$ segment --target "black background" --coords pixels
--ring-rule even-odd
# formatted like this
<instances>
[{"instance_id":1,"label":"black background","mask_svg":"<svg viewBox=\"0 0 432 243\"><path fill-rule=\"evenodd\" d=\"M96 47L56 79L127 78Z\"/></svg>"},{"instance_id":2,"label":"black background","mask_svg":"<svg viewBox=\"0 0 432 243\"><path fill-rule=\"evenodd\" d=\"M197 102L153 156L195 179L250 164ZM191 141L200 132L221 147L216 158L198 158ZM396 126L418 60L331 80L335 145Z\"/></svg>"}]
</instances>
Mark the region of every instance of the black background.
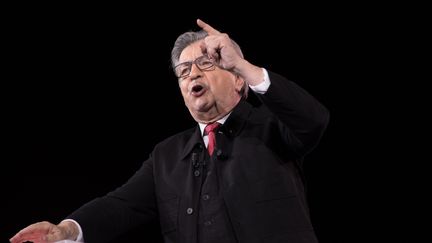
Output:
<instances>
[{"instance_id":1,"label":"black background","mask_svg":"<svg viewBox=\"0 0 432 243\"><path fill-rule=\"evenodd\" d=\"M170 51L177 36L187 30L199 30L195 23L196 18L201 18L221 31L227 33L239 43L246 57L250 62L281 74L298 83L323 103L331 112L331 121L319 147L306 159L305 168L312 219L321 242L406 242L416 236L410 230L417 227L410 219L408 199L414 195L409 186L412 174L401 161L407 161L398 140L403 134L396 124L401 118L393 111L400 110L408 112L403 102L393 99L398 92L395 79L387 71L389 61L398 54L393 52L392 35L398 20L390 16L383 16L383 9L342 6L343 12L334 6L266 6L263 2L255 11L216 5L211 7L196 5L197 9L181 8L168 4L164 7L107 5L101 6L15 6L8 9L3 37L5 56L2 96L3 143L2 176L4 191L0 231L2 243L26 225L39 221L46 220L57 223L79 206L97 196L101 196L125 182L147 157L155 144L168 136L195 125L184 105L176 80L170 68ZM150 227L124 237L123 242L151 242L158 227Z\"/></svg>"}]
</instances>

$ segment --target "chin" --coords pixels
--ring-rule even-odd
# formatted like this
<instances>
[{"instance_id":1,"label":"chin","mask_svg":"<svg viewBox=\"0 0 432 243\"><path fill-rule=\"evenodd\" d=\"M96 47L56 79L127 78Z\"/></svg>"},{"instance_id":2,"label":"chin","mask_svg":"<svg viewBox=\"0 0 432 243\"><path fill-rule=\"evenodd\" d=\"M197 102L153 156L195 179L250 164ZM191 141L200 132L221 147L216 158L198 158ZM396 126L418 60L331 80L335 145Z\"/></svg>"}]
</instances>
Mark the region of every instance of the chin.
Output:
<instances>
[{"instance_id":1,"label":"chin","mask_svg":"<svg viewBox=\"0 0 432 243\"><path fill-rule=\"evenodd\" d=\"M209 103L201 100L196 100L191 106L193 110L200 112L203 112L209 109L210 107Z\"/></svg>"}]
</instances>

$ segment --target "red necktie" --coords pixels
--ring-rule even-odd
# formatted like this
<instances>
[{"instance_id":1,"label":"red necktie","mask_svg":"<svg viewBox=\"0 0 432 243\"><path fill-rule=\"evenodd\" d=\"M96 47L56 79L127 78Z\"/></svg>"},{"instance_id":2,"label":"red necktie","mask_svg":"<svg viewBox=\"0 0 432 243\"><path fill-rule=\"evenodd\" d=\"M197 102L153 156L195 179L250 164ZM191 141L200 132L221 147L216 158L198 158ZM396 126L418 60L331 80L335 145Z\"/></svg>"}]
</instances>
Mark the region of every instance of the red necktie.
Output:
<instances>
[{"instance_id":1,"label":"red necktie","mask_svg":"<svg viewBox=\"0 0 432 243\"><path fill-rule=\"evenodd\" d=\"M221 124L216 122L215 123L209 124L204 128L205 132L208 136L208 144L207 148L210 156L211 156L214 150L216 144L215 135L215 129Z\"/></svg>"}]
</instances>

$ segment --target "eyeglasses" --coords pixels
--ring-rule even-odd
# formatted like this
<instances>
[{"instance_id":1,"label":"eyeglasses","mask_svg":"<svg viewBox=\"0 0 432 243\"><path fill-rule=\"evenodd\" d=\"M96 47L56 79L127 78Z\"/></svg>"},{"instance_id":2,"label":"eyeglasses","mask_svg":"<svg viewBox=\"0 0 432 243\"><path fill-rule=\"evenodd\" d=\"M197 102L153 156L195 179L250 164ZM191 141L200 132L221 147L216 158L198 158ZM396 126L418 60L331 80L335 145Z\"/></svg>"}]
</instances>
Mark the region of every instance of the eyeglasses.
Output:
<instances>
[{"instance_id":1,"label":"eyeglasses","mask_svg":"<svg viewBox=\"0 0 432 243\"><path fill-rule=\"evenodd\" d=\"M199 70L203 71L207 71L214 70L215 67L213 61L206 56L204 55L197 58L193 61L185 62L179 64L174 67L175 73L178 78L183 78L181 79L187 78L190 74L192 68L192 64L195 64L198 68Z\"/></svg>"}]
</instances>

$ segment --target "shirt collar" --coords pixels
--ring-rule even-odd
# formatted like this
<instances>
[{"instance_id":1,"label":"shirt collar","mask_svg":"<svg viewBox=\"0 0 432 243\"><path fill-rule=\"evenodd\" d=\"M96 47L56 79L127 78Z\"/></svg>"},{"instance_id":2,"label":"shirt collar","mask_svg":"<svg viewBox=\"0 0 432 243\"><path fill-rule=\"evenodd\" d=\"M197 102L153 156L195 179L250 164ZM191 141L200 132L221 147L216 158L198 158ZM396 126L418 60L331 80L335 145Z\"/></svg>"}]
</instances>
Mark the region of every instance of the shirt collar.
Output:
<instances>
[{"instance_id":1,"label":"shirt collar","mask_svg":"<svg viewBox=\"0 0 432 243\"><path fill-rule=\"evenodd\" d=\"M226 115L220 119L215 122L217 122L221 124L222 125L224 124L227 119L230 115L232 111L230 112ZM204 134L204 130L207 124L203 123L198 123L201 133L202 136Z\"/></svg>"},{"instance_id":2,"label":"shirt collar","mask_svg":"<svg viewBox=\"0 0 432 243\"><path fill-rule=\"evenodd\" d=\"M223 118L218 121L224 123L220 128L228 138L232 138L241 132L242 128L245 124L248 119L249 115L252 110L252 106L248 103L244 101L240 101L238 105L234 108L232 112L231 112ZM188 139L184 147L182 154L182 159L189 155L194 148L198 147L203 150L204 146L203 137L203 132L204 128L201 129L200 126L194 128L194 130Z\"/></svg>"}]
</instances>

